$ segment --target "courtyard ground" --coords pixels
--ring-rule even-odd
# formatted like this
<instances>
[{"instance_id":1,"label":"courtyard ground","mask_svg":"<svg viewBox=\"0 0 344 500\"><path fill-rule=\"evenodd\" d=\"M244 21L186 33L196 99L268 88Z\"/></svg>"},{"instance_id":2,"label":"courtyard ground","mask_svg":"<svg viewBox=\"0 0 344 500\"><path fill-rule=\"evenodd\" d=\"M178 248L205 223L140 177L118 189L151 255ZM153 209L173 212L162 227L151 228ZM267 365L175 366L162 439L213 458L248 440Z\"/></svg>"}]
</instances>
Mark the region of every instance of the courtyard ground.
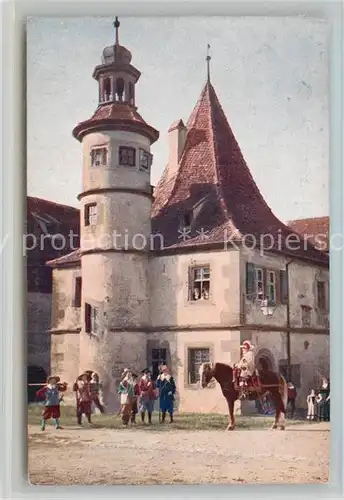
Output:
<instances>
[{"instance_id":1,"label":"courtyard ground","mask_svg":"<svg viewBox=\"0 0 344 500\"><path fill-rule=\"evenodd\" d=\"M115 484L178 484L255 483L323 483L328 481L329 467L329 423L307 423L299 421L290 421L285 431L269 430L273 419L261 417L237 418L237 431L225 432L226 417L218 415L176 415L174 424L160 424L155 420L152 426L138 424L134 427L122 428L120 419L113 416L98 416L94 418L94 427L90 428L86 423L83 428L76 427L72 409L64 408L61 422L65 428L57 430L50 424L43 433L39 427L39 408L30 408L29 413L29 475L31 484L90 484L94 485Z\"/></svg>"}]
</instances>

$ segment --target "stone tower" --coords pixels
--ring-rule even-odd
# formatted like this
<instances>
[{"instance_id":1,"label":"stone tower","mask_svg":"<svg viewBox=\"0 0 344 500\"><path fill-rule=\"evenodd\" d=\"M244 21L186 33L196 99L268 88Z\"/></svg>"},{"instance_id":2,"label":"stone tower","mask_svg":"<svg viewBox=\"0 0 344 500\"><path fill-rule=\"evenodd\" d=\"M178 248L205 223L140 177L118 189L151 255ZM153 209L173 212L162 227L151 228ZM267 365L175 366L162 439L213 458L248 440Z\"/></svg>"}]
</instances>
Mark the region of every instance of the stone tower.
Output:
<instances>
[{"instance_id":1,"label":"stone tower","mask_svg":"<svg viewBox=\"0 0 344 500\"><path fill-rule=\"evenodd\" d=\"M73 131L74 137L82 143L83 161L82 193L78 197L81 203L81 240L80 244L82 273L82 327L80 335L80 371L89 370L97 371L104 383L103 396L109 412L118 408L117 386L123 367L144 368L146 363L146 330L149 323L148 268L148 254L150 243L152 191L150 176L152 158L150 147L159 137L158 131L148 125L138 113L135 100L135 86L141 74L131 63L132 55L127 49L119 44L119 22L117 17L114 24L116 36L115 44L107 47L103 51L101 64L94 69L93 76L98 83L99 93L99 105L91 118L78 124Z\"/></svg>"}]
</instances>

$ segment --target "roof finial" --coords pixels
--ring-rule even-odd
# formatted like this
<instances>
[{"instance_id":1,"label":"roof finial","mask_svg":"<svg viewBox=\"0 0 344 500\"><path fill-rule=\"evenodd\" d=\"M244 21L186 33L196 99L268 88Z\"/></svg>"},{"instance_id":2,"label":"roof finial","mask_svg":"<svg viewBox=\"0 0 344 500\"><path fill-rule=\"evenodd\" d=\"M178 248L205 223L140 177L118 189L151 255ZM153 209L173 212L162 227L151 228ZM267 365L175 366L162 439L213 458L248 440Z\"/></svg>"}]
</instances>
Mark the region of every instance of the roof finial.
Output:
<instances>
[{"instance_id":1,"label":"roof finial","mask_svg":"<svg viewBox=\"0 0 344 500\"><path fill-rule=\"evenodd\" d=\"M209 83L210 81L210 62L211 58L209 54L210 45L208 43L207 45L207 55L206 59L207 63L207 79Z\"/></svg>"},{"instance_id":2,"label":"roof finial","mask_svg":"<svg viewBox=\"0 0 344 500\"><path fill-rule=\"evenodd\" d=\"M116 40L115 44L118 45L119 45L119 31L120 23L118 19L118 16L116 16L115 21L113 24L115 28L116 34Z\"/></svg>"}]
</instances>

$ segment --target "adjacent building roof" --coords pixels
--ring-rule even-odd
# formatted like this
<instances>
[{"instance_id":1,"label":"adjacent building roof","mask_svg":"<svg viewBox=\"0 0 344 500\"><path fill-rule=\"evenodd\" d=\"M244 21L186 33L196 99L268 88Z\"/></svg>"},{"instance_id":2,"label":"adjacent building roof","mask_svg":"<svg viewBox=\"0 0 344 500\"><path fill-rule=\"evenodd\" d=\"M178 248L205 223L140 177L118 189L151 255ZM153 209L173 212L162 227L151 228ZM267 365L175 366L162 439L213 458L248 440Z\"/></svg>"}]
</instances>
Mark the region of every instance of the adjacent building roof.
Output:
<instances>
[{"instance_id":1,"label":"adjacent building roof","mask_svg":"<svg viewBox=\"0 0 344 500\"><path fill-rule=\"evenodd\" d=\"M294 244L289 245L293 232L274 215L262 196L252 176L211 83L207 81L199 99L187 123L187 134L185 147L177 170L170 175L168 165L156 188L152 215L153 232L162 234L164 238L164 247L179 249L220 244L231 238L236 241L245 241L252 246L254 241L259 242L263 234L268 247L273 239L272 250L320 262L326 263L328 258L309 243L305 250L303 244L295 251L295 237Z\"/></svg>"},{"instance_id":2,"label":"adjacent building roof","mask_svg":"<svg viewBox=\"0 0 344 500\"><path fill-rule=\"evenodd\" d=\"M52 286L51 275L51 270L45 265L47 261L69 254L73 248L78 248L80 243L79 236L80 219L79 210L73 207L60 204L40 198L27 196L27 213L25 235L26 233L27 263L27 271L28 291L32 292L51 293Z\"/></svg>"},{"instance_id":3,"label":"adjacent building roof","mask_svg":"<svg viewBox=\"0 0 344 500\"><path fill-rule=\"evenodd\" d=\"M329 219L328 215L323 217L308 218L289 221L287 224L291 229L313 243L315 247L321 250L328 252L329 250Z\"/></svg>"}]
</instances>

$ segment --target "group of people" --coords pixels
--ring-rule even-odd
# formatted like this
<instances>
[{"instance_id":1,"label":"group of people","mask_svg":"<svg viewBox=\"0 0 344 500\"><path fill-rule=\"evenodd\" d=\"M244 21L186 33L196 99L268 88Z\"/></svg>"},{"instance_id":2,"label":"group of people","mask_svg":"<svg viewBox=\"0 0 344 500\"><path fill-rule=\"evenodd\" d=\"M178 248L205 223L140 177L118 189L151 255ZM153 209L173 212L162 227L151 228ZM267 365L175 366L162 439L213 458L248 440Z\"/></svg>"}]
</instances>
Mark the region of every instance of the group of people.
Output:
<instances>
[{"instance_id":1,"label":"group of people","mask_svg":"<svg viewBox=\"0 0 344 500\"><path fill-rule=\"evenodd\" d=\"M152 379L152 375L149 369L143 370L140 378L129 369L125 369L122 374L118 390L120 398L120 413L123 423L126 427L129 422L136 423L136 415L140 412L142 424L148 416L148 424L151 424L156 400L159 399L159 421L165 423L167 413L173 423L174 404L176 385L168 367L164 365L159 368L159 375L155 383ZM97 372L86 371L77 378L73 385L73 390L76 396L76 410L77 424L82 426L82 416L86 416L88 423L92 425L91 417L93 404L101 413L105 413L104 408L100 401L100 393L102 386ZM60 404L63 399L63 394L67 389L68 383L60 383L60 377L49 376L45 385L35 393L38 399L44 399L44 408L42 413L41 430L45 431L46 421L51 418L55 421L55 428L60 430Z\"/></svg>"},{"instance_id":2,"label":"group of people","mask_svg":"<svg viewBox=\"0 0 344 500\"><path fill-rule=\"evenodd\" d=\"M312 389L307 397L307 408L308 406L307 419L309 420L330 421L330 386L329 381L325 378L323 378L321 388L316 391Z\"/></svg>"},{"instance_id":3,"label":"group of people","mask_svg":"<svg viewBox=\"0 0 344 500\"><path fill-rule=\"evenodd\" d=\"M76 396L76 413L78 425L82 425L82 415L84 414L91 425L92 404L93 404L104 414L104 408L100 402L99 395L102 385L96 372L86 371L77 378L73 385L73 390ZM55 421L55 429L61 429L60 422L60 404L63 400L63 394L67 389L68 384L66 382L60 383L60 377L56 376L49 376L47 382L42 388L37 391L36 395L38 399L44 399L44 408L42 413L41 430L45 431L46 421L51 418Z\"/></svg>"},{"instance_id":4,"label":"group of people","mask_svg":"<svg viewBox=\"0 0 344 500\"><path fill-rule=\"evenodd\" d=\"M159 375L155 383L152 379L152 372L148 369L142 370L140 378L134 373L127 368L123 371L118 391L120 398L121 409L120 410L123 425L127 426L129 422L136 423L136 416L139 412L141 416L141 422L145 423L146 413L148 418L148 424L152 424L152 416L155 406L155 401L159 398L159 417L161 413L161 418L160 422L165 423L167 413L171 423L173 422L174 404L176 389L176 385L168 367L164 365L159 368Z\"/></svg>"}]
</instances>

